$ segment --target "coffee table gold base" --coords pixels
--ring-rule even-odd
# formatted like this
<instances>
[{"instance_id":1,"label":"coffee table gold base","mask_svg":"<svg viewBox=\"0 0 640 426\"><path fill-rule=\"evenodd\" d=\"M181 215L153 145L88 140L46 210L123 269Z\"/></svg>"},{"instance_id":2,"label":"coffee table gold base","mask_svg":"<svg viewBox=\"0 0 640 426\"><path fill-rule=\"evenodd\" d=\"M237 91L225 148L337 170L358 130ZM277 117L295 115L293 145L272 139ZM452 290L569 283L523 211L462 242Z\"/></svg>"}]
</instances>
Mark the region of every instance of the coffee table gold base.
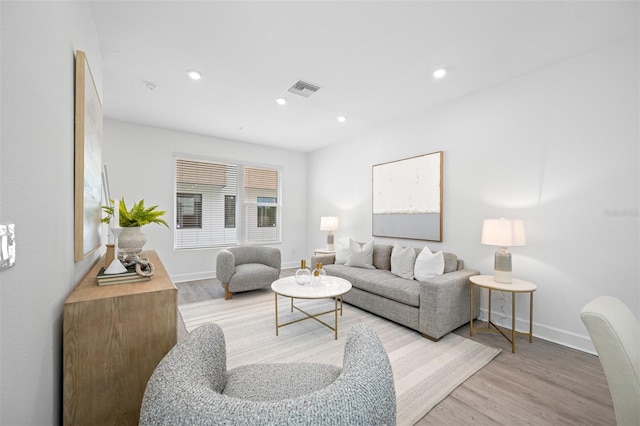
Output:
<instances>
[{"instance_id":1,"label":"coffee table gold base","mask_svg":"<svg viewBox=\"0 0 640 426\"><path fill-rule=\"evenodd\" d=\"M318 313L311 314L300 308L294 305L294 297L290 297L291 301L290 308L292 313L294 309L305 315L304 317L284 323L279 323L278 304L278 294L274 292L275 300L275 313L276 335L277 337L279 334L279 329L283 327L309 319L313 319L333 331L336 341L338 337L338 312L342 317L342 295L334 297L334 309ZM319 316L329 314L334 312L334 327L318 318ZM302 297L297 299L303 299Z\"/></svg>"}]
</instances>

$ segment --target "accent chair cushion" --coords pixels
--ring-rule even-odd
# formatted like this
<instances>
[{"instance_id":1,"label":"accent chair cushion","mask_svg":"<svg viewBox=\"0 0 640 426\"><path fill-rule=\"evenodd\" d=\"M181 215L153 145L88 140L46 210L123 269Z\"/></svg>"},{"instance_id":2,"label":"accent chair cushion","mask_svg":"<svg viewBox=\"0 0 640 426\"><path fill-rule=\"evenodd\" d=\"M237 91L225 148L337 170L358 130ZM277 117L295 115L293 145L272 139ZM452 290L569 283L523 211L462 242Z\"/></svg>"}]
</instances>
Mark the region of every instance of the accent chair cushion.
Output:
<instances>
[{"instance_id":1,"label":"accent chair cushion","mask_svg":"<svg viewBox=\"0 0 640 426\"><path fill-rule=\"evenodd\" d=\"M228 371L225 388L222 393L227 396L255 401L273 401L294 398L311 393L324 388L335 381L341 374L342 368L332 365L313 363L274 363L272 364L254 364L241 366Z\"/></svg>"}]
</instances>

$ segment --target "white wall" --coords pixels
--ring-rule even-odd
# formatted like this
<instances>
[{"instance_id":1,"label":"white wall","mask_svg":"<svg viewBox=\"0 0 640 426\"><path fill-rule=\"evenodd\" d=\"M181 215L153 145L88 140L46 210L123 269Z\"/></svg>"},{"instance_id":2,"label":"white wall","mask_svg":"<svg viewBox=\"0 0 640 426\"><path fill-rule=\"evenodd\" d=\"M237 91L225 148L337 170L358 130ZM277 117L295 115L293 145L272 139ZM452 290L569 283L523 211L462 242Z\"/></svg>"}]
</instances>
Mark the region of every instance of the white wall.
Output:
<instances>
[{"instance_id":1,"label":"white wall","mask_svg":"<svg viewBox=\"0 0 640 426\"><path fill-rule=\"evenodd\" d=\"M102 60L92 16L88 3L80 2L52 3L44 2L1 2L1 93L0 222L16 224L16 263L14 267L0 272L0 343L1 381L0 425L45 425L61 423L62 367L62 308L64 300L97 258L97 253L78 263L74 263L73 193L74 149L74 55L76 49L85 51L99 91L102 94Z\"/></svg>"},{"instance_id":2,"label":"white wall","mask_svg":"<svg viewBox=\"0 0 640 426\"><path fill-rule=\"evenodd\" d=\"M524 218L529 245L512 248L514 276L538 284L534 299L534 335L588 351L594 351L578 315L582 306L597 295L608 294L622 298L640 318L639 237L639 152L638 107L639 43L636 37L594 50L455 101L395 122L377 131L313 153L309 159L309 193L314 195L309 201L309 249L322 246L325 236L315 225L323 215L339 215L341 226L335 238L353 237L362 240L371 240L371 167L376 164L440 150L444 151L444 238L442 243L402 240L402 244L454 252L465 261L467 266L492 274L494 247L479 245L483 218ZM517 305L517 318L528 320L528 299L522 296ZM438 84L455 84L455 71ZM507 297L505 309L509 312L511 300ZM393 239L374 238L382 243ZM500 311L500 301L493 310Z\"/></svg>"},{"instance_id":3,"label":"white wall","mask_svg":"<svg viewBox=\"0 0 640 426\"><path fill-rule=\"evenodd\" d=\"M216 159L282 167L282 244L274 245L281 249L283 267L292 267L299 264L299 258L309 256L306 252L306 168L307 154L255 145L111 120L104 120L104 158L109 170L111 197L118 198L124 196L128 203L144 198L146 205L159 205L160 209L167 211L166 219L172 230L156 225L147 225L142 229L148 239L145 249L156 250L174 281L182 281L206 278L215 276L215 260L218 249L173 250L174 198L174 153L181 153L208 159Z\"/></svg>"}]
</instances>

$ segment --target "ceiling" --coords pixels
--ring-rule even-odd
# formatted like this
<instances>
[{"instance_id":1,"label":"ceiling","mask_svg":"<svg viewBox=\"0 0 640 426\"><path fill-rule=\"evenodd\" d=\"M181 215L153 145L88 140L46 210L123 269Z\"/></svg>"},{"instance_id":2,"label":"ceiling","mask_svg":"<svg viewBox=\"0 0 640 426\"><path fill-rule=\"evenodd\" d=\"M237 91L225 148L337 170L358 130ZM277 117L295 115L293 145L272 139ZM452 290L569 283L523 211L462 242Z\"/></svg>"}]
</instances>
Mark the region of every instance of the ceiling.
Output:
<instances>
[{"instance_id":1,"label":"ceiling","mask_svg":"<svg viewBox=\"0 0 640 426\"><path fill-rule=\"evenodd\" d=\"M103 59L103 104L105 117L187 132L307 152L370 132L392 120L424 110L518 77L638 32L638 6L637 2L415 1L408 2L390 1L227 1L97 1L91 2ZM300 79L322 87L307 99L286 90ZM194 82L186 76L188 70L200 70L203 79ZM447 76L438 80L431 73L440 66L448 70ZM289 102L281 107L274 100L284 96ZM336 116L347 116L347 122L338 123ZM146 82L158 87L151 91Z\"/></svg>"}]
</instances>

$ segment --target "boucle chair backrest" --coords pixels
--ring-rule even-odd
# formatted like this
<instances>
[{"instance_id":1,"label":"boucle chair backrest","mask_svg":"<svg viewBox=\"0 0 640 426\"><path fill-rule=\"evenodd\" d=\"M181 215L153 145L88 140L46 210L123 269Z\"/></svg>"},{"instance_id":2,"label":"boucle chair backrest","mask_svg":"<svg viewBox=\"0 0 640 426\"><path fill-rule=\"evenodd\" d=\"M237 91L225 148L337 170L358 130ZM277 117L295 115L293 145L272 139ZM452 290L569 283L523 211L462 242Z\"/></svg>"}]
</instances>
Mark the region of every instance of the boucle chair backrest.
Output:
<instances>
[{"instance_id":1,"label":"boucle chair backrest","mask_svg":"<svg viewBox=\"0 0 640 426\"><path fill-rule=\"evenodd\" d=\"M235 265L239 265L251 263L258 263L270 266L280 270L281 266L281 253L278 248L266 246L241 246L237 247L233 247L226 249L234 255Z\"/></svg>"},{"instance_id":2,"label":"boucle chair backrest","mask_svg":"<svg viewBox=\"0 0 640 426\"><path fill-rule=\"evenodd\" d=\"M277 424L302 425L395 425L396 401L392 370L387 354L375 333L365 324L356 325L350 330L345 346L342 372L334 382L319 390L299 397L276 401L254 401L226 396L220 393L222 371L226 372L224 336L219 326L215 324L204 324L180 341L165 357L155 370L146 387L141 410L140 425L273 425Z\"/></svg>"},{"instance_id":3,"label":"boucle chair backrest","mask_svg":"<svg viewBox=\"0 0 640 426\"><path fill-rule=\"evenodd\" d=\"M608 296L601 296L588 303L582 310L580 315L590 335L599 356L612 395L616 417L618 425L640 425L640 324L631 311L623 302L616 298Z\"/></svg>"}]
</instances>

